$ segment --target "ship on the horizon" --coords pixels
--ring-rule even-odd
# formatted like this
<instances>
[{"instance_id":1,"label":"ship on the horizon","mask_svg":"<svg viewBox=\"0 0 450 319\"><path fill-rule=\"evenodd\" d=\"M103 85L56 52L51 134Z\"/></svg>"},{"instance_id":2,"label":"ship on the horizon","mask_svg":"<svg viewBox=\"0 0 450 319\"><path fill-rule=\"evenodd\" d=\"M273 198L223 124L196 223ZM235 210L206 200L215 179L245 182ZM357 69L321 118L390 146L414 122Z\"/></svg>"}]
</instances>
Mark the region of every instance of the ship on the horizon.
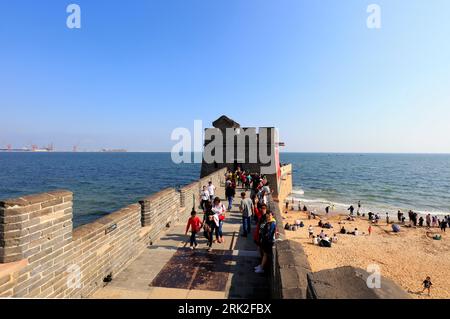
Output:
<instances>
[{"instance_id":1,"label":"ship on the horizon","mask_svg":"<svg viewBox=\"0 0 450 319\"><path fill-rule=\"evenodd\" d=\"M13 148L11 144L8 144L6 148L0 148L0 152L52 152L54 149L53 144L51 144L46 147L42 147L40 148L36 145L32 145L31 148L27 147L17 148Z\"/></svg>"},{"instance_id":2,"label":"ship on the horizon","mask_svg":"<svg viewBox=\"0 0 450 319\"><path fill-rule=\"evenodd\" d=\"M127 150L125 149L102 149L102 152L115 153L120 153L127 152Z\"/></svg>"}]
</instances>

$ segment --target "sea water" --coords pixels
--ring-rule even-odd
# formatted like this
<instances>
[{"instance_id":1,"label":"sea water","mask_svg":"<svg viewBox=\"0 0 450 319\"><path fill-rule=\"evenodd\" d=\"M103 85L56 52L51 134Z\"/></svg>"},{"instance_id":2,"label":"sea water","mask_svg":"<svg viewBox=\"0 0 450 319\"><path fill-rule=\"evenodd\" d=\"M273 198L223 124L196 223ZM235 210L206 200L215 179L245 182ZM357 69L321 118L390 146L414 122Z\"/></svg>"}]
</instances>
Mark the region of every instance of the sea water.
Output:
<instances>
[{"instance_id":1,"label":"sea water","mask_svg":"<svg viewBox=\"0 0 450 319\"><path fill-rule=\"evenodd\" d=\"M282 160L293 165L293 196L295 201L300 201L307 206L335 206L336 209L345 210L352 204L356 209L359 200L363 206L361 212L395 213L399 210L405 211L411 209L419 213L431 213L435 215L445 215L450 214L450 155L442 154L343 154L283 153Z\"/></svg>"},{"instance_id":2,"label":"sea water","mask_svg":"<svg viewBox=\"0 0 450 319\"><path fill-rule=\"evenodd\" d=\"M169 153L13 153L5 152L0 154L0 198L2 199L43 192L55 189L67 189L74 192L74 226L87 223L165 188L185 185L198 179L200 174L200 164L174 164ZM294 197L307 205L334 205L344 209L361 201L364 211L370 210L381 213L412 209L421 212L430 212L434 214L450 214L450 155L334 154L280 153L281 162L293 164Z\"/></svg>"}]
</instances>

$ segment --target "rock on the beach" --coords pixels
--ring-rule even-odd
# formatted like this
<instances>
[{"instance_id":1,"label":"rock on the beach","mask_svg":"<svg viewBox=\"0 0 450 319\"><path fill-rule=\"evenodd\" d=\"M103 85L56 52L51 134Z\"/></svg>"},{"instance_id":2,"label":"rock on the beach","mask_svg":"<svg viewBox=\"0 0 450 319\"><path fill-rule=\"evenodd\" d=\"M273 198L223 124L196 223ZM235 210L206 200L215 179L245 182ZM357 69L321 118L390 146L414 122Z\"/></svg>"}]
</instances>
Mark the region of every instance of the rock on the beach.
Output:
<instances>
[{"instance_id":1,"label":"rock on the beach","mask_svg":"<svg viewBox=\"0 0 450 319\"><path fill-rule=\"evenodd\" d=\"M380 288L369 288L367 284L367 278L372 274L362 269L349 266L339 268L323 270L318 272L308 274L308 298L317 299L409 299L410 297L406 292L391 280L381 276L381 283Z\"/></svg>"}]
</instances>

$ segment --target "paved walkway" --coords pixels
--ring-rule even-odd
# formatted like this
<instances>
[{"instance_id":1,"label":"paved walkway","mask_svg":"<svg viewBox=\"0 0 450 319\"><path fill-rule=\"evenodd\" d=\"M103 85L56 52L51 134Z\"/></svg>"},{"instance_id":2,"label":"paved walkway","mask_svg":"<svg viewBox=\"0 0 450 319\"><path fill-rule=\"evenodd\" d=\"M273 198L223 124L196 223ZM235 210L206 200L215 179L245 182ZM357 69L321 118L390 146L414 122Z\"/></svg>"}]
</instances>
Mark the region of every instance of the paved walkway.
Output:
<instances>
[{"instance_id":1,"label":"paved walkway","mask_svg":"<svg viewBox=\"0 0 450 319\"><path fill-rule=\"evenodd\" d=\"M107 285L96 292L92 297L94 298L181 299L268 298L270 294L267 275L255 274L252 268L259 263L259 255L251 235L247 238L240 236L241 224L241 216L238 209L239 197L237 195L232 211L228 214L223 227L225 243L219 244L214 244L211 252L206 251L206 240L200 232L198 250L189 249L188 239L184 232L187 221L182 221L174 226L164 235L144 252L133 262Z\"/></svg>"}]
</instances>

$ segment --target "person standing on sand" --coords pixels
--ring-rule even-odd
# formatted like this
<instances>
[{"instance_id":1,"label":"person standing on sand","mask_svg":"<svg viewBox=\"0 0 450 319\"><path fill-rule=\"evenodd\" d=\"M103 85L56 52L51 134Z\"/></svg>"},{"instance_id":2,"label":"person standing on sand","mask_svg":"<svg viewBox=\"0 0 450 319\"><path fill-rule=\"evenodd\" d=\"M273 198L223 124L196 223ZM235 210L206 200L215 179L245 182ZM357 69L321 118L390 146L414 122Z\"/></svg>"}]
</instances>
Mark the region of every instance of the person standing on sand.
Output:
<instances>
[{"instance_id":1,"label":"person standing on sand","mask_svg":"<svg viewBox=\"0 0 450 319\"><path fill-rule=\"evenodd\" d=\"M427 228L430 228L431 226L431 216L432 215L428 214L426 216L426 222Z\"/></svg>"},{"instance_id":2,"label":"person standing on sand","mask_svg":"<svg viewBox=\"0 0 450 319\"><path fill-rule=\"evenodd\" d=\"M361 208L361 201L358 201L358 205L357 214L359 215Z\"/></svg>"},{"instance_id":3,"label":"person standing on sand","mask_svg":"<svg viewBox=\"0 0 450 319\"><path fill-rule=\"evenodd\" d=\"M441 232L446 232L447 224L447 222L444 218L441 222L440 229L441 227Z\"/></svg>"},{"instance_id":4,"label":"person standing on sand","mask_svg":"<svg viewBox=\"0 0 450 319\"><path fill-rule=\"evenodd\" d=\"M424 287L422 291L422 293L426 290L428 290L428 296L432 295L431 294L431 290L432 284L430 276L427 276L425 280L423 281L423 285Z\"/></svg>"},{"instance_id":5,"label":"person standing on sand","mask_svg":"<svg viewBox=\"0 0 450 319\"><path fill-rule=\"evenodd\" d=\"M309 238L315 237L313 235L314 231L312 226L311 224L308 228L308 230Z\"/></svg>"},{"instance_id":6,"label":"person standing on sand","mask_svg":"<svg viewBox=\"0 0 450 319\"><path fill-rule=\"evenodd\" d=\"M399 209L397 213L398 221L401 222L402 216L402 214L400 210Z\"/></svg>"},{"instance_id":7,"label":"person standing on sand","mask_svg":"<svg viewBox=\"0 0 450 319\"><path fill-rule=\"evenodd\" d=\"M422 216L419 218L419 226L422 227L423 227L424 220Z\"/></svg>"},{"instance_id":8,"label":"person standing on sand","mask_svg":"<svg viewBox=\"0 0 450 319\"><path fill-rule=\"evenodd\" d=\"M348 210L350 211L350 215L353 216L354 210L354 208L352 204L347 210Z\"/></svg>"},{"instance_id":9,"label":"person standing on sand","mask_svg":"<svg viewBox=\"0 0 450 319\"><path fill-rule=\"evenodd\" d=\"M330 214L329 213L330 206L327 206L325 209L326 215Z\"/></svg>"},{"instance_id":10,"label":"person standing on sand","mask_svg":"<svg viewBox=\"0 0 450 319\"><path fill-rule=\"evenodd\" d=\"M390 213L386 212L386 223L389 224L389 214Z\"/></svg>"},{"instance_id":11,"label":"person standing on sand","mask_svg":"<svg viewBox=\"0 0 450 319\"><path fill-rule=\"evenodd\" d=\"M368 229L369 237L372 233L372 227L373 226L369 225Z\"/></svg>"}]
</instances>

